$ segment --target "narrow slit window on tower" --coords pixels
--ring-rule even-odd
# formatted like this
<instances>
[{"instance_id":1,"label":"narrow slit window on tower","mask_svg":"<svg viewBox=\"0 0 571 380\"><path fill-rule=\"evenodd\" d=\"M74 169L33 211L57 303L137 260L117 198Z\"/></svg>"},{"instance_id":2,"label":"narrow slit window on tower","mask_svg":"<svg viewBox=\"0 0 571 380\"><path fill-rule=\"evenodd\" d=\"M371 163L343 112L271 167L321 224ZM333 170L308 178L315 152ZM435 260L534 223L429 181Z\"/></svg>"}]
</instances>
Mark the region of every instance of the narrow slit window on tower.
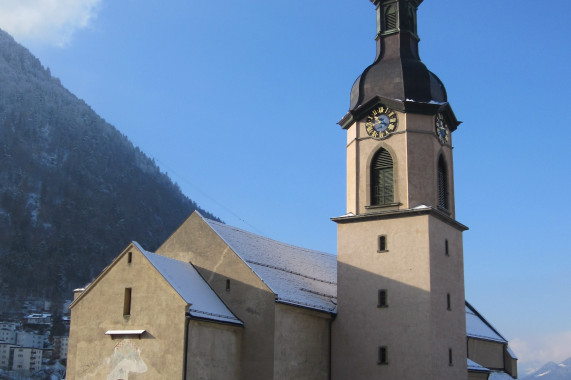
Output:
<instances>
[{"instance_id":1,"label":"narrow slit window on tower","mask_svg":"<svg viewBox=\"0 0 571 380\"><path fill-rule=\"evenodd\" d=\"M388 351L386 346L380 346L378 350L378 364L381 365L387 365L388 363Z\"/></svg>"},{"instance_id":2,"label":"narrow slit window on tower","mask_svg":"<svg viewBox=\"0 0 571 380\"><path fill-rule=\"evenodd\" d=\"M130 264L132 261L132 252L128 252L127 262Z\"/></svg>"},{"instance_id":3,"label":"narrow slit window on tower","mask_svg":"<svg viewBox=\"0 0 571 380\"><path fill-rule=\"evenodd\" d=\"M124 293L124 302L123 315L126 316L130 316L131 314L131 302L132 288L125 288Z\"/></svg>"},{"instance_id":4,"label":"narrow slit window on tower","mask_svg":"<svg viewBox=\"0 0 571 380\"><path fill-rule=\"evenodd\" d=\"M387 246L387 237L384 235L382 235L378 237L378 252L384 252L388 251Z\"/></svg>"},{"instance_id":5,"label":"narrow slit window on tower","mask_svg":"<svg viewBox=\"0 0 571 380\"><path fill-rule=\"evenodd\" d=\"M386 288L378 291L378 307L380 308L384 308L388 307L388 296Z\"/></svg>"},{"instance_id":6,"label":"narrow slit window on tower","mask_svg":"<svg viewBox=\"0 0 571 380\"><path fill-rule=\"evenodd\" d=\"M450 293L447 293L447 310L451 311L451 297Z\"/></svg>"},{"instance_id":7,"label":"narrow slit window on tower","mask_svg":"<svg viewBox=\"0 0 571 380\"><path fill-rule=\"evenodd\" d=\"M449 242L447 238L445 241L445 255L448 256L449 256Z\"/></svg>"},{"instance_id":8,"label":"narrow slit window on tower","mask_svg":"<svg viewBox=\"0 0 571 380\"><path fill-rule=\"evenodd\" d=\"M447 210L449 209L449 199L448 180L448 176L445 161L441 155L438 162L438 170L437 168L438 176L437 180L438 182L438 207Z\"/></svg>"},{"instance_id":9,"label":"narrow slit window on tower","mask_svg":"<svg viewBox=\"0 0 571 380\"><path fill-rule=\"evenodd\" d=\"M371 165L371 205L381 205L392 204L394 201L394 185L393 181L394 177L393 172L393 161L389 152L382 148L375 154L372 160Z\"/></svg>"},{"instance_id":10,"label":"narrow slit window on tower","mask_svg":"<svg viewBox=\"0 0 571 380\"><path fill-rule=\"evenodd\" d=\"M231 284L230 279L226 279L226 291L230 291L231 287Z\"/></svg>"},{"instance_id":11,"label":"narrow slit window on tower","mask_svg":"<svg viewBox=\"0 0 571 380\"><path fill-rule=\"evenodd\" d=\"M385 31L389 31L397 29L397 11L395 7L396 6L391 5L386 8L385 15Z\"/></svg>"},{"instance_id":12,"label":"narrow slit window on tower","mask_svg":"<svg viewBox=\"0 0 571 380\"><path fill-rule=\"evenodd\" d=\"M449 366L453 366L453 352L451 348L449 348L448 353L448 361Z\"/></svg>"}]
</instances>

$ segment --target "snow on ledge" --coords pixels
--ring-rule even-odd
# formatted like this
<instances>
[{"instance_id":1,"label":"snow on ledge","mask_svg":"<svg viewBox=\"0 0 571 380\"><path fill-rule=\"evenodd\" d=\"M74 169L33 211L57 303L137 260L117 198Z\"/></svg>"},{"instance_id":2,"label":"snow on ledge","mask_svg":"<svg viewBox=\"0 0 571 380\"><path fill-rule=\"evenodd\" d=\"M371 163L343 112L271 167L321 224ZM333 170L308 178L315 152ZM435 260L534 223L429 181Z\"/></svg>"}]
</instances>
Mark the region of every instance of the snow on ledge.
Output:
<instances>
[{"instance_id":1,"label":"snow on ledge","mask_svg":"<svg viewBox=\"0 0 571 380\"><path fill-rule=\"evenodd\" d=\"M146 330L109 330L107 331L106 331L105 335L110 335L113 339L115 335L116 336L126 336L135 335L139 337L140 340L141 335L145 333Z\"/></svg>"}]
</instances>

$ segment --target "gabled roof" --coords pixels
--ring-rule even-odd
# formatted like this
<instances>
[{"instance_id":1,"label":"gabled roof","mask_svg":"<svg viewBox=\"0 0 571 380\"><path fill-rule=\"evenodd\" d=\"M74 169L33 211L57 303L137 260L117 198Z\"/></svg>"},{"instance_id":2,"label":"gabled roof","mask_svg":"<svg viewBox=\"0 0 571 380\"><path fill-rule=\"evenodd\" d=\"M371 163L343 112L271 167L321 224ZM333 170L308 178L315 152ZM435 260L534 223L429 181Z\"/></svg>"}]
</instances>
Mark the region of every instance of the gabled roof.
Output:
<instances>
[{"instance_id":1,"label":"gabled roof","mask_svg":"<svg viewBox=\"0 0 571 380\"><path fill-rule=\"evenodd\" d=\"M474 338L492 341L503 343L507 343L507 340L480 314L476 311L477 310L466 301L466 324L467 336Z\"/></svg>"},{"instance_id":2,"label":"gabled roof","mask_svg":"<svg viewBox=\"0 0 571 380\"><path fill-rule=\"evenodd\" d=\"M337 267L336 256L325 253L293 246L286 244L208 219L202 218L218 235L252 270L276 295L278 302L334 313L336 308L337 286Z\"/></svg>"},{"instance_id":3,"label":"gabled roof","mask_svg":"<svg viewBox=\"0 0 571 380\"><path fill-rule=\"evenodd\" d=\"M513 380L513 377L507 373L503 371L494 371L482 366L475 362L470 359L467 359L467 367L469 372L474 372L489 373L488 380Z\"/></svg>"},{"instance_id":4,"label":"gabled roof","mask_svg":"<svg viewBox=\"0 0 571 380\"><path fill-rule=\"evenodd\" d=\"M92 289L97 285L100 281L131 248L133 247L139 251L168 283L183 299L189 306L188 312L192 317L216 321L241 325L243 324L225 305L191 264L169 258L146 251L137 242L132 242L124 251L115 258L111 264L107 266L97 278L85 288L81 294L68 306L72 308Z\"/></svg>"},{"instance_id":5,"label":"gabled roof","mask_svg":"<svg viewBox=\"0 0 571 380\"><path fill-rule=\"evenodd\" d=\"M137 243L134 243L137 247L148 260L182 298L190 305L188 311L192 317L242 325L242 323L226 306L191 264L173 259L146 251L140 247Z\"/></svg>"},{"instance_id":6,"label":"gabled roof","mask_svg":"<svg viewBox=\"0 0 571 380\"><path fill-rule=\"evenodd\" d=\"M479 364L475 362L470 359L467 359L467 365L468 371L473 372L484 372L489 373L492 371L485 367L484 367Z\"/></svg>"}]
</instances>

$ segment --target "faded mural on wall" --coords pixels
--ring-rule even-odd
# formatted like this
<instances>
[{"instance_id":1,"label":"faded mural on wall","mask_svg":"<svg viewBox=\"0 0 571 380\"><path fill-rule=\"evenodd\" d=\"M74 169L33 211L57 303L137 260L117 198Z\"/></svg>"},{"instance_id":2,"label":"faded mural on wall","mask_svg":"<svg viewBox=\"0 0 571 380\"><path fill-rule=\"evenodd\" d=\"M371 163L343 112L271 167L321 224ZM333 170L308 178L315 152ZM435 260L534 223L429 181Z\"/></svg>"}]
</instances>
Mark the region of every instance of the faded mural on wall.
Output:
<instances>
[{"instance_id":1,"label":"faded mural on wall","mask_svg":"<svg viewBox=\"0 0 571 380\"><path fill-rule=\"evenodd\" d=\"M135 343L128 339L124 339L115 345L112 356L105 358L102 362L96 363L91 363L82 370L84 374L79 377L82 380L100 379L115 380L128 380L130 373L145 373L149 370L141 355L141 350Z\"/></svg>"},{"instance_id":2,"label":"faded mural on wall","mask_svg":"<svg viewBox=\"0 0 571 380\"><path fill-rule=\"evenodd\" d=\"M143 373L147 371L147 367L140 354L140 349L130 340L125 339L115 346L113 355L108 359L110 360L109 365L110 371L107 380L127 380L129 373Z\"/></svg>"}]
</instances>

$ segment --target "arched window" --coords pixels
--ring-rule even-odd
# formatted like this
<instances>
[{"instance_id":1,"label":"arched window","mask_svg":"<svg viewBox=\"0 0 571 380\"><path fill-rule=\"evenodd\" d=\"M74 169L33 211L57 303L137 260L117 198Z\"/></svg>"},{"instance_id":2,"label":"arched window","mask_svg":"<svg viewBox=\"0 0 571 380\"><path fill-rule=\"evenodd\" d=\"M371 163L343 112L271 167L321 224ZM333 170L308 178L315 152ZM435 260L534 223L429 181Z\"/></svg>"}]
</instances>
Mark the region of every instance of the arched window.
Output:
<instances>
[{"instance_id":1,"label":"arched window","mask_svg":"<svg viewBox=\"0 0 571 380\"><path fill-rule=\"evenodd\" d=\"M438 176L437 180L438 182L438 207L447 210L449 209L449 199L448 180L448 176L445 162L443 156L440 156L438 163L438 170L437 168Z\"/></svg>"},{"instance_id":2,"label":"arched window","mask_svg":"<svg viewBox=\"0 0 571 380\"><path fill-rule=\"evenodd\" d=\"M371 163L371 205L382 205L394 203L393 162L392 157L388 151L382 148L374 156Z\"/></svg>"},{"instance_id":3,"label":"arched window","mask_svg":"<svg viewBox=\"0 0 571 380\"><path fill-rule=\"evenodd\" d=\"M397 13L396 8L392 5L390 5L390 6L386 8L385 15L385 27L386 27L385 31L389 31L392 30L397 29Z\"/></svg>"}]
</instances>

